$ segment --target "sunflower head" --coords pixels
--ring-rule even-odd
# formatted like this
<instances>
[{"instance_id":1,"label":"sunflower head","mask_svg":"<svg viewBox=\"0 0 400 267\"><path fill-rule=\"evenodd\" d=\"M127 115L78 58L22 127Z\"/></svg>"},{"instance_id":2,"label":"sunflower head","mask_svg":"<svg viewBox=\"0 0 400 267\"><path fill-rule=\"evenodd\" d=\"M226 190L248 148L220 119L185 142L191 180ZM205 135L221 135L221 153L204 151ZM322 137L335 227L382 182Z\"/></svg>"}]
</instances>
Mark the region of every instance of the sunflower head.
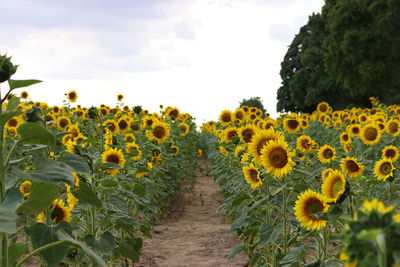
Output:
<instances>
[{"instance_id":1,"label":"sunflower head","mask_svg":"<svg viewBox=\"0 0 400 267\"><path fill-rule=\"evenodd\" d=\"M71 91L66 94L69 102L76 102L76 101L78 97L78 95L76 91L74 90Z\"/></svg>"},{"instance_id":2,"label":"sunflower head","mask_svg":"<svg viewBox=\"0 0 400 267\"><path fill-rule=\"evenodd\" d=\"M111 119L107 119L109 120L104 121L102 125L103 127L104 125L106 130L107 128L112 134L116 134L119 130L119 127L117 121ZM105 130L104 131L105 133Z\"/></svg>"},{"instance_id":3,"label":"sunflower head","mask_svg":"<svg viewBox=\"0 0 400 267\"><path fill-rule=\"evenodd\" d=\"M122 118L119 118L117 122L118 126L119 132L124 133L130 130L130 127L129 118L125 117L120 117Z\"/></svg>"},{"instance_id":4,"label":"sunflower head","mask_svg":"<svg viewBox=\"0 0 400 267\"><path fill-rule=\"evenodd\" d=\"M317 111L321 113L325 113L329 112L330 108L329 110L330 107L328 103L324 101L322 102L320 102L317 106Z\"/></svg>"},{"instance_id":5,"label":"sunflower head","mask_svg":"<svg viewBox=\"0 0 400 267\"><path fill-rule=\"evenodd\" d=\"M250 184L252 189L255 189L262 185L262 181L260 175L260 171L251 163L250 165L246 166L243 167L243 172L246 180L248 184Z\"/></svg>"},{"instance_id":6,"label":"sunflower head","mask_svg":"<svg viewBox=\"0 0 400 267\"><path fill-rule=\"evenodd\" d=\"M399 158L399 154L400 155L398 150L396 146L391 145L386 147L382 150L382 158L388 159L393 161L393 162L397 160Z\"/></svg>"},{"instance_id":7,"label":"sunflower head","mask_svg":"<svg viewBox=\"0 0 400 267\"><path fill-rule=\"evenodd\" d=\"M61 199L55 199L52 204L51 204L49 209L51 213L51 219L57 224L58 224L63 221L70 222L71 220L71 215L70 210L69 208L65 206L64 201ZM44 211L43 212L39 214L37 218L37 222L45 223L46 219L47 213L48 212Z\"/></svg>"},{"instance_id":8,"label":"sunflower head","mask_svg":"<svg viewBox=\"0 0 400 267\"><path fill-rule=\"evenodd\" d=\"M283 124L286 132L291 133L296 133L299 129L300 131L301 126L299 121L298 118L286 118L285 120L284 118Z\"/></svg>"},{"instance_id":9,"label":"sunflower head","mask_svg":"<svg viewBox=\"0 0 400 267\"><path fill-rule=\"evenodd\" d=\"M169 137L170 129L168 124L164 122L160 122L158 121L152 124L152 130L146 130L146 134L149 139L156 141L160 144L165 141Z\"/></svg>"},{"instance_id":10,"label":"sunflower head","mask_svg":"<svg viewBox=\"0 0 400 267\"><path fill-rule=\"evenodd\" d=\"M383 158L375 163L374 168L374 174L377 179L380 180L386 181L386 179L393 176L394 167L392 163L392 160Z\"/></svg>"},{"instance_id":11,"label":"sunflower head","mask_svg":"<svg viewBox=\"0 0 400 267\"><path fill-rule=\"evenodd\" d=\"M329 206L326 202L324 196L311 190L307 190L306 192L302 193L298 196L298 200L295 202L295 206L294 208L296 217L300 224L308 230L312 230L316 229L320 230L326 226L327 221L319 219L313 216L314 213L321 212L327 212Z\"/></svg>"},{"instance_id":12,"label":"sunflower head","mask_svg":"<svg viewBox=\"0 0 400 267\"><path fill-rule=\"evenodd\" d=\"M20 95L21 98L23 99L27 99L29 96L28 92L24 91L22 91Z\"/></svg>"},{"instance_id":13,"label":"sunflower head","mask_svg":"<svg viewBox=\"0 0 400 267\"><path fill-rule=\"evenodd\" d=\"M117 100L120 101L121 101L125 98L124 97L122 94L118 94L117 96Z\"/></svg>"},{"instance_id":14,"label":"sunflower head","mask_svg":"<svg viewBox=\"0 0 400 267\"><path fill-rule=\"evenodd\" d=\"M196 155L196 157L201 157L203 153L202 149L198 149Z\"/></svg>"},{"instance_id":15,"label":"sunflower head","mask_svg":"<svg viewBox=\"0 0 400 267\"><path fill-rule=\"evenodd\" d=\"M288 147L288 145L285 141L281 140L275 141L271 139L261 151L261 160L262 164L267 171L268 172L279 178L283 177L290 173L295 163L292 159L293 156L295 156L295 152L291 151Z\"/></svg>"},{"instance_id":16,"label":"sunflower head","mask_svg":"<svg viewBox=\"0 0 400 267\"><path fill-rule=\"evenodd\" d=\"M347 157L342 159L341 162L341 167L343 172L348 176L354 178L360 177L362 174L364 170L364 166L360 163L358 162L356 158L354 158L347 156Z\"/></svg>"},{"instance_id":17,"label":"sunflower head","mask_svg":"<svg viewBox=\"0 0 400 267\"><path fill-rule=\"evenodd\" d=\"M301 136L297 138L297 149L304 153L308 153L311 152L316 145L315 141L309 136L305 135L301 135Z\"/></svg>"},{"instance_id":18,"label":"sunflower head","mask_svg":"<svg viewBox=\"0 0 400 267\"><path fill-rule=\"evenodd\" d=\"M108 148L102 155L103 163L113 163L117 164L122 167L124 167L125 161L124 156L121 150L122 149L118 150L115 148ZM108 169L103 171L106 173L108 173L112 175L112 176L116 175L119 171L118 169Z\"/></svg>"},{"instance_id":19,"label":"sunflower head","mask_svg":"<svg viewBox=\"0 0 400 267\"><path fill-rule=\"evenodd\" d=\"M219 116L219 120L222 125L226 125L232 122L233 120L233 116L231 111L227 110L223 110L220 114Z\"/></svg>"},{"instance_id":20,"label":"sunflower head","mask_svg":"<svg viewBox=\"0 0 400 267\"><path fill-rule=\"evenodd\" d=\"M182 136L184 136L189 133L189 125L183 122L178 125L179 130L179 134Z\"/></svg>"},{"instance_id":21,"label":"sunflower head","mask_svg":"<svg viewBox=\"0 0 400 267\"><path fill-rule=\"evenodd\" d=\"M361 133L360 136L364 144L369 145L374 145L380 141L381 137L381 132L378 126L375 125L377 124L368 123L361 129Z\"/></svg>"},{"instance_id":22,"label":"sunflower head","mask_svg":"<svg viewBox=\"0 0 400 267\"><path fill-rule=\"evenodd\" d=\"M223 146L219 146L219 149L221 153L222 154L226 157L228 157L229 153Z\"/></svg>"},{"instance_id":23,"label":"sunflower head","mask_svg":"<svg viewBox=\"0 0 400 267\"><path fill-rule=\"evenodd\" d=\"M386 124L386 131L389 135L393 136L397 136L400 132L399 127L399 121L396 119L390 119Z\"/></svg>"},{"instance_id":24,"label":"sunflower head","mask_svg":"<svg viewBox=\"0 0 400 267\"><path fill-rule=\"evenodd\" d=\"M257 130L256 129L253 124L248 124L248 125L241 127L239 131L240 135L245 143L250 143L252 139L252 138L256 133Z\"/></svg>"},{"instance_id":25,"label":"sunflower head","mask_svg":"<svg viewBox=\"0 0 400 267\"><path fill-rule=\"evenodd\" d=\"M332 147L328 145L325 145L321 147L318 152L318 159L319 159L321 163L328 163L336 159L335 153L336 154L335 148Z\"/></svg>"},{"instance_id":26,"label":"sunflower head","mask_svg":"<svg viewBox=\"0 0 400 267\"><path fill-rule=\"evenodd\" d=\"M340 135L340 141L342 144L346 144L351 143L351 139L350 135L346 132L342 132Z\"/></svg>"},{"instance_id":27,"label":"sunflower head","mask_svg":"<svg viewBox=\"0 0 400 267\"><path fill-rule=\"evenodd\" d=\"M30 193L30 188L32 183L29 181L24 181L19 188L20 192L22 193L24 197L27 197Z\"/></svg>"},{"instance_id":28,"label":"sunflower head","mask_svg":"<svg viewBox=\"0 0 400 267\"><path fill-rule=\"evenodd\" d=\"M325 198L327 202L332 202L336 203L339 199L342 200L341 197L344 193L346 189L346 180L343 174L338 170L332 170L327 176L322 185L321 191Z\"/></svg>"},{"instance_id":29,"label":"sunflower head","mask_svg":"<svg viewBox=\"0 0 400 267\"><path fill-rule=\"evenodd\" d=\"M267 143L268 142L272 140L282 140L283 142L284 138L282 132L276 131L272 128L268 129L270 130L261 130L257 131L255 135L253 135L253 136L250 143L248 143L248 150L252 155L256 164L262 165L261 156L261 151Z\"/></svg>"},{"instance_id":30,"label":"sunflower head","mask_svg":"<svg viewBox=\"0 0 400 267\"><path fill-rule=\"evenodd\" d=\"M246 115L245 111L241 108L237 108L233 114L233 117L235 121L243 122L246 116Z\"/></svg>"}]
</instances>

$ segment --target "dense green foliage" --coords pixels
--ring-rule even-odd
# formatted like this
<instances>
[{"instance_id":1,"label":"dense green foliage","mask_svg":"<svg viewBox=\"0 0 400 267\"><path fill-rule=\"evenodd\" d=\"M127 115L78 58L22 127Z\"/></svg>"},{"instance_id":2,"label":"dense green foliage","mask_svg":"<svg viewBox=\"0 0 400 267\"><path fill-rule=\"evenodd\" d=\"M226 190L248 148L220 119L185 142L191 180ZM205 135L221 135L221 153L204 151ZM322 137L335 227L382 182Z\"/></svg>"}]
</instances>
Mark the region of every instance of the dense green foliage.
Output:
<instances>
[{"instance_id":1,"label":"dense green foliage","mask_svg":"<svg viewBox=\"0 0 400 267\"><path fill-rule=\"evenodd\" d=\"M262 111L264 115L267 112L263 105L262 100L259 96L255 97L252 97L248 99L243 99L240 103L240 107L245 106L251 107L255 107Z\"/></svg>"},{"instance_id":2,"label":"dense green foliage","mask_svg":"<svg viewBox=\"0 0 400 267\"><path fill-rule=\"evenodd\" d=\"M302 27L292 42L281 64L281 72L282 84L277 93L277 111L309 112L315 109L316 105L323 100L327 101L334 109L341 109L354 106L369 107L368 99L372 96L379 98L383 103L390 104L397 103L400 99L400 71L399 55L400 45L400 22L397 18L400 14L400 6L393 0L375 0L365 1L343 0L327 0L320 14L312 14L307 24Z\"/></svg>"}]
</instances>

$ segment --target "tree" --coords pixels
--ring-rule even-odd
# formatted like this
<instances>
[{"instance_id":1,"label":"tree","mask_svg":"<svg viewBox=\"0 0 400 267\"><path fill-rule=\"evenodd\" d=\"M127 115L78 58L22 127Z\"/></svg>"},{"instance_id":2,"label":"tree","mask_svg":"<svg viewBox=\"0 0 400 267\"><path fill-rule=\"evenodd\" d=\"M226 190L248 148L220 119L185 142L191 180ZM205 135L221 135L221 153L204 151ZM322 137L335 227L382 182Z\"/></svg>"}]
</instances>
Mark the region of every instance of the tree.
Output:
<instances>
[{"instance_id":1,"label":"tree","mask_svg":"<svg viewBox=\"0 0 400 267\"><path fill-rule=\"evenodd\" d=\"M267 111L266 110L264 107L262 99L258 96L256 97L252 97L249 99L243 99L240 103L240 107L245 106L251 107L255 107L262 111L263 112L263 116L265 115Z\"/></svg>"},{"instance_id":2,"label":"tree","mask_svg":"<svg viewBox=\"0 0 400 267\"><path fill-rule=\"evenodd\" d=\"M344 100L345 89L341 83L337 83L330 75L326 73L324 65L324 51L322 45L326 33L324 20L321 14L313 14L309 18L308 23L300 29L299 34L296 35L290 46L281 65L281 69L280 73L282 80L282 85L278 90L277 97L278 101L277 106L277 111L312 112L320 101L327 101L335 109L345 108L346 104Z\"/></svg>"}]
</instances>

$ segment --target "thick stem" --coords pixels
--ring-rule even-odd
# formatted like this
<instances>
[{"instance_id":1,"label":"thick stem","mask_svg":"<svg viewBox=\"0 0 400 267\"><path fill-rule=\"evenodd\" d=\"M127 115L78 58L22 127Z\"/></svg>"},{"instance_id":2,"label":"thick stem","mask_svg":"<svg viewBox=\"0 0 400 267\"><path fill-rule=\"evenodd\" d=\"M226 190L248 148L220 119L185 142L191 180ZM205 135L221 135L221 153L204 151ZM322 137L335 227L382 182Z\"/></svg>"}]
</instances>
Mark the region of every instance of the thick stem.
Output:
<instances>
[{"instance_id":1,"label":"thick stem","mask_svg":"<svg viewBox=\"0 0 400 267\"><path fill-rule=\"evenodd\" d=\"M1 125L0 128L0 188L0 206L2 205L5 195L5 183L6 185L5 176L5 167L6 169L4 158L4 125ZM0 244L1 248L0 261L0 266L8 266L8 234L6 233L1 233L0 236ZM3 111L2 112L3 105L3 101L0 101L0 115ZM1 87L0 89L0 100L1 98Z\"/></svg>"},{"instance_id":2,"label":"thick stem","mask_svg":"<svg viewBox=\"0 0 400 267\"><path fill-rule=\"evenodd\" d=\"M51 247L57 246L66 243L68 243L68 241L62 240L58 241L55 242L51 243L50 243L39 248L33 251L27 255L16 264L15 267L18 267L22 265L27 259L36 254L42 251Z\"/></svg>"},{"instance_id":3,"label":"thick stem","mask_svg":"<svg viewBox=\"0 0 400 267\"><path fill-rule=\"evenodd\" d=\"M284 255L286 255L288 251L287 242L287 207L286 190L286 186L285 184L282 191L283 193L283 239L284 245L283 249Z\"/></svg>"}]
</instances>

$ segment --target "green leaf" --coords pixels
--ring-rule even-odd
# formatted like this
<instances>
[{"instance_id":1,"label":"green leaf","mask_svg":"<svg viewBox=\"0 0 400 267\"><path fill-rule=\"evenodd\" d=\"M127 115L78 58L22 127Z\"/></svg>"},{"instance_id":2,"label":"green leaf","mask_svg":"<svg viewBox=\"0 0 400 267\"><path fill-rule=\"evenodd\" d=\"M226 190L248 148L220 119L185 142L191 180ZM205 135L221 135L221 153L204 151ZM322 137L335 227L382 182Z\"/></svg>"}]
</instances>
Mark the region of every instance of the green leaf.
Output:
<instances>
[{"instance_id":1,"label":"green leaf","mask_svg":"<svg viewBox=\"0 0 400 267\"><path fill-rule=\"evenodd\" d=\"M248 215L243 215L243 216L236 218L234 222L232 223L230 231L233 232L233 231L241 228L247 221L249 217L246 216Z\"/></svg>"},{"instance_id":2,"label":"green leaf","mask_svg":"<svg viewBox=\"0 0 400 267\"><path fill-rule=\"evenodd\" d=\"M152 237L152 235L151 235L149 227L148 227L144 225L140 225L140 231L149 238L151 239Z\"/></svg>"},{"instance_id":3,"label":"green leaf","mask_svg":"<svg viewBox=\"0 0 400 267\"><path fill-rule=\"evenodd\" d=\"M235 207L239 205L245 200L249 198L249 194L248 196L247 193L243 192L241 192L240 196L235 198L235 199L232 204L232 207Z\"/></svg>"},{"instance_id":4,"label":"green leaf","mask_svg":"<svg viewBox=\"0 0 400 267\"><path fill-rule=\"evenodd\" d=\"M20 101L20 98L15 96L13 97L8 101L7 106L7 111L10 111L15 110L15 109L18 105Z\"/></svg>"},{"instance_id":5,"label":"green leaf","mask_svg":"<svg viewBox=\"0 0 400 267\"><path fill-rule=\"evenodd\" d=\"M14 211L1 207L0 208L0 232L9 233L14 232L16 227L17 220L17 216L14 212Z\"/></svg>"},{"instance_id":6,"label":"green leaf","mask_svg":"<svg viewBox=\"0 0 400 267\"><path fill-rule=\"evenodd\" d=\"M22 194L21 193L17 188L11 187L6 192L5 199L3 200L2 207L6 208L10 210L15 210L15 209L20 202L24 199Z\"/></svg>"},{"instance_id":7,"label":"green leaf","mask_svg":"<svg viewBox=\"0 0 400 267\"><path fill-rule=\"evenodd\" d=\"M19 111L8 111L4 113L1 113L0 116L0 126L4 126L6 122L12 118L13 117L17 116L23 112Z\"/></svg>"},{"instance_id":8,"label":"green leaf","mask_svg":"<svg viewBox=\"0 0 400 267\"><path fill-rule=\"evenodd\" d=\"M299 245L299 246L291 248L291 249L290 253L286 255L281 259L279 263L282 264L286 264L294 262L304 258L306 254L306 250L304 245Z\"/></svg>"},{"instance_id":9,"label":"green leaf","mask_svg":"<svg viewBox=\"0 0 400 267\"><path fill-rule=\"evenodd\" d=\"M90 246L96 253L105 255L109 255L114 248L115 246L115 240L113 235L111 232L105 231L99 240L97 240L91 235L86 235L85 240L86 244Z\"/></svg>"},{"instance_id":10,"label":"green leaf","mask_svg":"<svg viewBox=\"0 0 400 267\"><path fill-rule=\"evenodd\" d=\"M20 204L17 208L17 213L22 212L28 214L38 215L40 213L44 210L50 207L51 203L56 199L57 199L59 195L59 191L58 187L54 184L50 183L37 182L33 182L30 188L30 194L26 200Z\"/></svg>"},{"instance_id":11,"label":"green leaf","mask_svg":"<svg viewBox=\"0 0 400 267\"><path fill-rule=\"evenodd\" d=\"M358 233L356 237L358 240L369 241L374 241L382 231L382 229L363 229L359 234Z\"/></svg>"},{"instance_id":12,"label":"green leaf","mask_svg":"<svg viewBox=\"0 0 400 267\"><path fill-rule=\"evenodd\" d=\"M60 187L64 187L64 182L70 185L74 185L75 180L68 165L53 160L43 159L38 162L38 163L34 170L29 173L31 180L42 182L49 182L54 183L60 186Z\"/></svg>"},{"instance_id":13,"label":"green leaf","mask_svg":"<svg viewBox=\"0 0 400 267\"><path fill-rule=\"evenodd\" d=\"M119 165L113 162L108 162L103 164L102 163L101 168L103 170L107 170L119 169L123 168Z\"/></svg>"},{"instance_id":14,"label":"green leaf","mask_svg":"<svg viewBox=\"0 0 400 267\"><path fill-rule=\"evenodd\" d=\"M53 243L59 240L57 233L59 229L70 227L68 223L62 223L58 226L48 226L42 223L37 223L31 227L31 239L34 249L37 249L51 243ZM49 267L57 267L62 261L65 257L69 246L63 245L58 245L56 246L50 247L38 253L41 255L41 256L47 263ZM72 232L72 230L68 229L69 232Z\"/></svg>"},{"instance_id":15,"label":"green leaf","mask_svg":"<svg viewBox=\"0 0 400 267\"><path fill-rule=\"evenodd\" d=\"M242 243L240 244L233 249L233 250L228 257L227 260L229 262L239 253L244 249L244 244Z\"/></svg>"},{"instance_id":16,"label":"green leaf","mask_svg":"<svg viewBox=\"0 0 400 267\"><path fill-rule=\"evenodd\" d=\"M122 213L116 213L112 216L117 220L116 222L116 226L117 228L121 228L127 231L134 231L140 228L140 226L138 222L132 217Z\"/></svg>"},{"instance_id":17,"label":"green leaf","mask_svg":"<svg viewBox=\"0 0 400 267\"><path fill-rule=\"evenodd\" d=\"M119 255L123 257L131 259L134 262L138 262L139 260L139 253L131 246L125 242L122 243L122 244L117 247L116 247L114 251Z\"/></svg>"},{"instance_id":18,"label":"green leaf","mask_svg":"<svg viewBox=\"0 0 400 267\"><path fill-rule=\"evenodd\" d=\"M72 167L74 171L78 173L89 174L91 170L86 161L84 158L78 155L70 153L66 153L62 156L64 157L64 162L68 165Z\"/></svg>"},{"instance_id":19,"label":"green leaf","mask_svg":"<svg viewBox=\"0 0 400 267\"><path fill-rule=\"evenodd\" d=\"M11 79L8 81L10 89L11 90L18 88L25 87L42 82L43 81L37 80L11 80Z\"/></svg>"},{"instance_id":20,"label":"green leaf","mask_svg":"<svg viewBox=\"0 0 400 267\"><path fill-rule=\"evenodd\" d=\"M259 243L260 241L259 247L262 248L266 245L273 241L270 240L270 239L272 232L273 234L274 228L271 224L265 223L260 226L258 236L259 234Z\"/></svg>"},{"instance_id":21,"label":"green leaf","mask_svg":"<svg viewBox=\"0 0 400 267\"><path fill-rule=\"evenodd\" d=\"M9 266L13 266L19 257L28 252L28 247L27 249L26 245L18 243L13 243L9 246L8 251L8 264Z\"/></svg>"},{"instance_id":22,"label":"green leaf","mask_svg":"<svg viewBox=\"0 0 400 267\"><path fill-rule=\"evenodd\" d=\"M105 180L100 181L101 186L108 188L117 187L119 185L117 181L109 179Z\"/></svg>"},{"instance_id":23,"label":"green leaf","mask_svg":"<svg viewBox=\"0 0 400 267\"><path fill-rule=\"evenodd\" d=\"M95 266L106 267L107 267L107 265L102 258L98 255L91 249L85 245L71 237L71 235L70 235L64 231L58 231L57 233L57 237L61 240L65 241L72 245L77 247L80 249L88 256L98 265Z\"/></svg>"},{"instance_id":24,"label":"green leaf","mask_svg":"<svg viewBox=\"0 0 400 267\"><path fill-rule=\"evenodd\" d=\"M83 203L87 203L100 208L102 207L102 203L100 199L98 198L96 194L91 187L87 184L83 182L80 182L79 187L76 189L71 191L74 196L79 199L79 201Z\"/></svg>"},{"instance_id":25,"label":"green leaf","mask_svg":"<svg viewBox=\"0 0 400 267\"><path fill-rule=\"evenodd\" d=\"M137 183L134 186L133 192L140 197L145 197L146 195L146 187L144 185Z\"/></svg>"},{"instance_id":26,"label":"green leaf","mask_svg":"<svg viewBox=\"0 0 400 267\"><path fill-rule=\"evenodd\" d=\"M54 146L56 143L56 137L49 131L41 125L37 123L31 122L26 122L18 127L18 133L21 136L19 142L23 144L41 144L50 146Z\"/></svg>"}]
</instances>

